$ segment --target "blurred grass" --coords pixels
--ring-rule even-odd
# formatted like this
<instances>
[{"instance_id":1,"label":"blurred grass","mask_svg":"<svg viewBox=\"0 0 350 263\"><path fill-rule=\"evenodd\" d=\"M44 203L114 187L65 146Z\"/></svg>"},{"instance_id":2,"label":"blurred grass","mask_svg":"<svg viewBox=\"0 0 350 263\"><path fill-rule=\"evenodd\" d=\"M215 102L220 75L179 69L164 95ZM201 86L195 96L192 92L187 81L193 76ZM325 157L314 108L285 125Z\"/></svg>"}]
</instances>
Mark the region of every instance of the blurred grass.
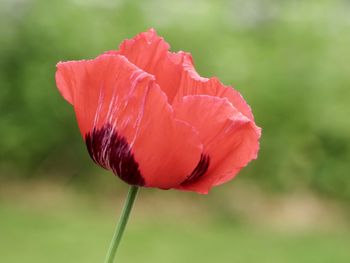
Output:
<instances>
[{"instance_id":1,"label":"blurred grass","mask_svg":"<svg viewBox=\"0 0 350 263\"><path fill-rule=\"evenodd\" d=\"M171 220L153 220L146 217L133 217L128 226L125 237L120 248L119 255L121 262L212 262L236 262L253 263L257 262L266 263L276 262L283 263L348 263L350 259L350 251L348 246L350 242L350 232L341 228L330 231L307 231L299 232L287 231L283 232L269 229L259 228L253 225L242 225L232 222L210 223L198 220L194 223L190 219L183 218L178 221L175 217ZM28 205L16 205L6 202L0 202L1 233L0 238L0 254L1 262L12 263L22 262L51 263L73 262L78 263L101 262L105 255L112 233L116 219L109 213L99 211L89 210L87 204L58 210L53 207L46 209L33 209ZM136 211L140 205L135 206Z\"/></svg>"},{"instance_id":2,"label":"blurred grass","mask_svg":"<svg viewBox=\"0 0 350 263\"><path fill-rule=\"evenodd\" d=\"M228 195L219 202L215 192L210 196L202 196L172 191L159 191L152 189L142 189L138 197L119 252L120 262L216 262L269 263L273 262L286 263L347 263L350 259L350 229L348 224L338 220L336 210L326 206L322 213L314 216L312 211L315 206L300 210L292 209L293 215L286 218L280 217L275 223L269 214L276 214L275 209L258 202L262 197L254 196L252 191L234 196ZM77 192L74 187L42 182L43 183L12 184L10 188L1 184L0 199L0 262L12 263L23 262L44 263L48 262L87 263L102 262L109 244L120 210L126 188L121 191L101 192L93 194L86 192ZM231 208L236 203L252 211L252 218L246 219L244 210ZM306 216L309 220L300 225L295 223L293 218ZM280 206L276 210L281 214L287 207ZM302 198L297 206L303 206L307 199ZM230 210L223 213L221 205ZM240 192L236 183L234 189ZM221 188L220 193L228 192ZM326 222L331 215L331 221Z\"/></svg>"}]
</instances>

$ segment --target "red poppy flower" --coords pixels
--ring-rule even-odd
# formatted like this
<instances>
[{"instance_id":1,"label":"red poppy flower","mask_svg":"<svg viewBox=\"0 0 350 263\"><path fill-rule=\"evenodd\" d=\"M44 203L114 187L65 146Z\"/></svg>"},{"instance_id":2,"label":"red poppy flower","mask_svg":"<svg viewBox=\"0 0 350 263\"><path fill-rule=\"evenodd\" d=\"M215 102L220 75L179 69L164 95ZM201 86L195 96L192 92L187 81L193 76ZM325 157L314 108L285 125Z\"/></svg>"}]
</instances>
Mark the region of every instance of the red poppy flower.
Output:
<instances>
[{"instance_id":1,"label":"red poppy flower","mask_svg":"<svg viewBox=\"0 0 350 263\"><path fill-rule=\"evenodd\" d=\"M260 129L255 124L251 109L239 93L231 87L225 86L216 78L203 78L195 71L191 55L181 51L177 53L169 52L169 45L151 29L130 40L126 40L120 45L119 50L106 52L94 59L57 63L56 82L60 93L74 107L80 131L86 143L89 154L96 163L117 175L128 184L166 189L172 188L203 193L207 193L211 187L224 183L231 179L256 156L259 148Z\"/></svg>"}]
</instances>

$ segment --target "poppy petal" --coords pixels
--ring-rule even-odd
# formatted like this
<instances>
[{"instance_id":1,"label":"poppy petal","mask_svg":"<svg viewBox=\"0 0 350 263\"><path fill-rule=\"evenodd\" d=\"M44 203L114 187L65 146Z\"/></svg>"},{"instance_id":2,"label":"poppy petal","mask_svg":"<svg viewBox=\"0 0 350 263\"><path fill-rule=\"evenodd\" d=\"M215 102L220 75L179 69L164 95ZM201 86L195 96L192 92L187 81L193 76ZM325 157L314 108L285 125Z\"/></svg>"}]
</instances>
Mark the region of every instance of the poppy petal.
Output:
<instances>
[{"instance_id":1,"label":"poppy petal","mask_svg":"<svg viewBox=\"0 0 350 263\"><path fill-rule=\"evenodd\" d=\"M254 121L254 118L250 107L245 101L239 92L232 88L233 87L223 85L216 77L210 78L206 78L199 76L195 69L193 64L193 60L190 54L188 54L184 57L183 66L185 72L181 80L178 91L174 100L178 102L185 96L192 95L207 95L214 96L222 98L227 98L237 110L250 119Z\"/></svg>"},{"instance_id":2,"label":"poppy petal","mask_svg":"<svg viewBox=\"0 0 350 263\"><path fill-rule=\"evenodd\" d=\"M199 161L203 147L195 130L183 121L174 119L174 113L165 95L154 80L154 77L129 62L123 55L100 55L97 59L59 63L57 67L56 81L61 93L66 94L65 98L74 105L80 131L85 139L91 156L102 166L118 174L121 179L132 184L163 188L172 188L179 185L192 171Z\"/></svg>"},{"instance_id":3,"label":"poppy petal","mask_svg":"<svg viewBox=\"0 0 350 263\"><path fill-rule=\"evenodd\" d=\"M120 46L118 51L110 51L106 54L118 54L123 55L128 58L128 60L143 70L155 76L156 80L160 87L167 95L169 103L171 103L176 94L184 72L183 65L184 59L189 55L184 52L173 53L169 51L170 45L161 37L159 37L154 29L151 29L146 32L141 33L132 39L124 40Z\"/></svg>"},{"instance_id":4,"label":"poppy petal","mask_svg":"<svg viewBox=\"0 0 350 263\"><path fill-rule=\"evenodd\" d=\"M226 97L239 111L250 119L254 120L252 112L249 106L242 97L239 92L228 86L223 85L217 78L204 78L199 76L194 67L193 60L191 54L182 51L175 53L169 51L170 45L161 37L159 37L154 29L149 30L139 34L132 39L125 40L120 46L118 51L111 51L106 53L113 54L120 54L125 56L134 64L145 71L155 76L156 81L167 95L169 103L180 100L183 97L189 95L208 95L220 97Z\"/></svg>"},{"instance_id":5,"label":"poppy petal","mask_svg":"<svg viewBox=\"0 0 350 263\"><path fill-rule=\"evenodd\" d=\"M204 95L196 95L192 96L185 96L181 102L174 104L174 109L176 117L187 122L199 131L199 136L204 146L201 161L203 162L198 164L200 172L196 172L197 177L183 182L179 189L207 193L212 186L221 184L233 178L239 170L248 164L251 160L256 158L259 147L260 128L255 125L254 122L242 114L225 98L221 98Z\"/></svg>"}]
</instances>

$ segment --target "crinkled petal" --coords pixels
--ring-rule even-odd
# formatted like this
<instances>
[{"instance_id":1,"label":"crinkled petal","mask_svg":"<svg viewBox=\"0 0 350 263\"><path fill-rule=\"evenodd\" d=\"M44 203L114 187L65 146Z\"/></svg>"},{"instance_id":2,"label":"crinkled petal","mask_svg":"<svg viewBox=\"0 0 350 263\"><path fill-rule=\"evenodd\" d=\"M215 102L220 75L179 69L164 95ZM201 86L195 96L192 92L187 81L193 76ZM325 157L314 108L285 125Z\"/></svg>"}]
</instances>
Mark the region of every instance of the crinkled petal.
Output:
<instances>
[{"instance_id":1,"label":"crinkled petal","mask_svg":"<svg viewBox=\"0 0 350 263\"><path fill-rule=\"evenodd\" d=\"M239 92L228 86L223 85L217 78L206 78L200 77L194 68L193 60L190 54L182 51L175 53L169 51L170 45L161 37L159 37L154 29L151 29L146 32L141 33L132 39L126 40L121 44L118 51L110 51L110 53L120 54L125 56L134 64L145 71L155 76L157 82L166 94L170 103L181 100L183 96L192 95L205 95L216 96L222 98L226 98L231 102L233 106L250 119L255 120L249 106L242 97Z\"/></svg>"},{"instance_id":2,"label":"crinkled petal","mask_svg":"<svg viewBox=\"0 0 350 263\"><path fill-rule=\"evenodd\" d=\"M183 64L184 72L182 75L181 81L175 98L174 99L174 103L179 102L184 96L193 95L206 95L213 96L221 98L227 98L230 103L240 112L247 117L252 120L254 119L251 109L245 101L239 92L229 86L224 85L215 77L208 79L209 78L200 77L194 68L193 63L192 57L188 54L184 59Z\"/></svg>"},{"instance_id":3,"label":"crinkled petal","mask_svg":"<svg viewBox=\"0 0 350 263\"><path fill-rule=\"evenodd\" d=\"M155 76L156 80L160 87L166 94L170 103L172 102L178 90L184 70L183 65L185 59L189 54L182 52L175 53L169 52L169 44L161 37L159 37L154 29L151 29L146 32L141 33L132 39L124 40L120 46L118 51L109 51L108 54L121 54L128 58L129 61L145 71Z\"/></svg>"},{"instance_id":4,"label":"crinkled petal","mask_svg":"<svg viewBox=\"0 0 350 263\"><path fill-rule=\"evenodd\" d=\"M168 103L166 96L155 82L153 77L131 63L125 57L118 55L102 55L93 60L64 62L57 65L56 81L59 89L66 99L74 106L80 130L86 141L91 157L102 166L111 170L128 183L132 184L163 188L171 188L177 186L186 179L187 175L191 173L199 161L202 150L202 145L195 130L183 121L174 119L172 109Z\"/></svg>"},{"instance_id":5,"label":"crinkled petal","mask_svg":"<svg viewBox=\"0 0 350 263\"><path fill-rule=\"evenodd\" d=\"M242 114L225 98L221 98L204 95L193 95L184 97L180 102L174 104L174 109L176 117L189 123L199 132L199 136L204 146L200 166L200 175L196 178L185 181L179 188L184 190L195 191L201 193L207 193L211 187L226 182L234 177L240 169L247 165L251 160L256 158L259 147L260 128L255 125L253 121Z\"/></svg>"}]
</instances>

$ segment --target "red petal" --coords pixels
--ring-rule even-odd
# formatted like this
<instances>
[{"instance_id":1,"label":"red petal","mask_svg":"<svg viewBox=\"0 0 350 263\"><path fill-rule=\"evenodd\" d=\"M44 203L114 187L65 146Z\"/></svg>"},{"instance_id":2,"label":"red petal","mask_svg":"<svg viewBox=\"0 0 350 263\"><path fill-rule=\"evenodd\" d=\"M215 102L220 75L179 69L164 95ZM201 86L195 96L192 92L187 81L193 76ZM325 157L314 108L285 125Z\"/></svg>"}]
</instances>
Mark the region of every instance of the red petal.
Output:
<instances>
[{"instance_id":1,"label":"red petal","mask_svg":"<svg viewBox=\"0 0 350 263\"><path fill-rule=\"evenodd\" d=\"M73 103L82 135L85 136L91 132L96 131L103 135L106 129L101 131L108 123L121 137L126 139L127 146L131 148L132 153L147 186L166 188L171 188L179 185L194 168L199 161L202 147L197 135L193 128L182 121L177 120L173 118L173 111L167 102L167 98L155 82L153 77L129 62L125 57L118 55L103 55L93 60L59 63L56 76L58 88L62 91L70 91L66 99ZM113 168L109 160L103 160L102 167ZM102 154L95 159L107 157ZM128 175L118 175L123 178Z\"/></svg>"},{"instance_id":2,"label":"red petal","mask_svg":"<svg viewBox=\"0 0 350 263\"><path fill-rule=\"evenodd\" d=\"M237 110L250 119L254 120L253 115L249 106L245 101L239 92L232 88L233 87L223 85L216 77L210 78L211 79L200 77L194 68L192 59L190 55L184 57L183 67L185 72L182 77L178 92L174 100L175 102L179 102L184 96L191 95L208 95L223 98L227 98Z\"/></svg>"},{"instance_id":3,"label":"red petal","mask_svg":"<svg viewBox=\"0 0 350 263\"><path fill-rule=\"evenodd\" d=\"M182 76L184 72L183 65L184 59L189 55L183 52L175 53L169 52L169 45L163 38L159 37L154 29L150 29L149 31L141 33L132 39L124 41L120 46L118 51L111 51L107 53L121 54L128 58L129 61L145 71L155 76L156 80L160 87L167 95L169 103L171 103L176 94L179 87Z\"/></svg>"},{"instance_id":4,"label":"red petal","mask_svg":"<svg viewBox=\"0 0 350 263\"><path fill-rule=\"evenodd\" d=\"M56 85L61 94L64 98L67 101L71 104L73 104L73 94L71 88L74 84L75 79L74 81L75 76L70 74L70 69L67 63L67 67L61 67L62 63L63 62L59 62L57 65L58 70L56 72L55 77L56 81Z\"/></svg>"},{"instance_id":5,"label":"red petal","mask_svg":"<svg viewBox=\"0 0 350 263\"><path fill-rule=\"evenodd\" d=\"M259 146L260 128L256 127L253 121L243 115L225 98L220 98L203 95L198 95L194 96L185 96L182 101L174 105L174 109L176 117L189 123L198 130L200 138L204 146L203 154L208 160L209 166L207 171L201 176L196 179L182 185L179 189L194 191L202 193L207 193L212 186L221 184L233 178L241 168L247 165L251 160L256 158Z\"/></svg>"},{"instance_id":6,"label":"red petal","mask_svg":"<svg viewBox=\"0 0 350 263\"><path fill-rule=\"evenodd\" d=\"M209 79L200 77L194 68L192 58L190 54L182 51L175 53L169 52L169 44L162 38L158 36L154 29L150 29L149 31L141 33L132 39L124 41L120 46L119 51L111 51L108 53L120 54L125 56L134 64L145 71L155 76L156 81L167 95L169 103L173 103L174 99L178 102L183 97L189 95L210 95L228 99L232 104L236 108L243 114L249 118L254 120L251 110L249 106L238 92L231 87L223 85L217 78L213 78Z\"/></svg>"}]
</instances>

